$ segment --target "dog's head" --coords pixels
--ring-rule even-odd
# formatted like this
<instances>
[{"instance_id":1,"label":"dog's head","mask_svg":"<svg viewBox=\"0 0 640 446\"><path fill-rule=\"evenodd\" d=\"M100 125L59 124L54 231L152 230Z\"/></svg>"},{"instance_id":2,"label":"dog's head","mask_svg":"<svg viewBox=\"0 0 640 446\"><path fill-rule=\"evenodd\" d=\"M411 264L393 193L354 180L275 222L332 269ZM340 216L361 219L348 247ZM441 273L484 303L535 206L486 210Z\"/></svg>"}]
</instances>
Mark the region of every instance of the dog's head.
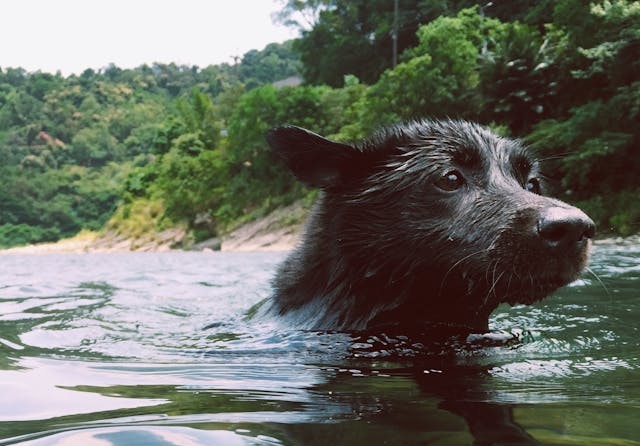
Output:
<instances>
[{"instance_id":1,"label":"dog's head","mask_svg":"<svg viewBox=\"0 0 640 446\"><path fill-rule=\"evenodd\" d=\"M280 155L297 178L306 184L325 190L325 223L335 239L335 245L350 267L359 271L364 277L385 274L390 282L413 276L418 283L427 284L444 299L448 293L463 294L493 307L500 302L531 303L575 279L586 265L590 242L595 230L593 222L580 210L561 201L545 196L546 184L538 163L520 142L498 136L478 125L461 121L416 121L383 130L369 139L353 145L334 142L298 127L280 127L270 132L267 139L272 148Z\"/></svg>"}]
</instances>

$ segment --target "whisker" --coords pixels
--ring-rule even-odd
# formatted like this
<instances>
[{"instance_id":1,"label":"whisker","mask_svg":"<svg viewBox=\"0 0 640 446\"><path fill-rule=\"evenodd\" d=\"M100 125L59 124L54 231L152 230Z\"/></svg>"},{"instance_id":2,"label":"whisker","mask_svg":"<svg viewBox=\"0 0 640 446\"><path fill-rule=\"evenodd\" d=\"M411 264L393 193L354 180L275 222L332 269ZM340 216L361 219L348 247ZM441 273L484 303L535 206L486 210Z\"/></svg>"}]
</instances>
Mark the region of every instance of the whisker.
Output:
<instances>
[{"instance_id":1,"label":"whisker","mask_svg":"<svg viewBox=\"0 0 640 446\"><path fill-rule=\"evenodd\" d=\"M531 289L535 289L536 286L534 278L531 272L528 273L530 279L531 287Z\"/></svg>"},{"instance_id":2,"label":"whisker","mask_svg":"<svg viewBox=\"0 0 640 446\"><path fill-rule=\"evenodd\" d=\"M498 276L496 280L495 277L495 272L497 268L498 264L497 261L494 268L493 278L492 281L492 285L491 287L485 296L484 301L485 304L488 300L490 295L493 294L494 297L498 297L495 293L495 292L497 285L506 272L507 271L502 271Z\"/></svg>"},{"instance_id":3,"label":"whisker","mask_svg":"<svg viewBox=\"0 0 640 446\"><path fill-rule=\"evenodd\" d=\"M587 266L585 269L589 274L591 274L602 287L606 293L608 298L612 301L613 298L612 294L609 291L605 284L600 278L591 268Z\"/></svg>"},{"instance_id":4,"label":"whisker","mask_svg":"<svg viewBox=\"0 0 640 446\"><path fill-rule=\"evenodd\" d=\"M459 265L466 260L476 255L478 255L484 252L486 250L479 250L461 258L452 265L443 276L438 294L440 296L448 275Z\"/></svg>"},{"instance_id":5,"label":"whisker","mask_svg":"<svg viewBox=\"0 0 640 446\"><path fill-rule=\"evenodd\" d=\"M505 271L503 271L499 274L497 279L495 278L496 276L496 271L498 267L499 262L497 260L494 267L493 274L492 290L494 297L497 297L495 290L498 283L502 277L505 273Z\"/></svg>"},{"instance_id":6,"label":"whisker","mask_svg":"<svg viewBox=\"0 0 640 446\"><path fill-rule=\"evenodd\" d=\"M514 276L514 274L512 273L509 275L509 279L507 283L505 294L507 296L509 295L510 287L511 282Z\"/></svg>"},{"instance_id":7,"label":"whisker","mask_svg":"<svg viewBox=\"0 0 640 446\"><path fill-rule=\"evenodd\" d=\"M541 162L549 161L554 160L563 159L569 156L570 156L574 155L579 152L573 151L567 151L569 152L565 152L551 155L544 157L536 158L536 161Z\"/></svg>"},{"instance_id":8,"label":"whisker","mask_svg":"<svg viewBox=\"0 0 640 446\"><path fill-rule=\"evenodd\" d=\"M497 260L494 264L492 272L491 284L493 285L491 287L493 290L494 286L496 273L497 265L498 267L498 263ZM488 273L491 268L491 264L490 264L486 271L485 278L487 282L489 282Z\"/></svg>"}]
</instances>

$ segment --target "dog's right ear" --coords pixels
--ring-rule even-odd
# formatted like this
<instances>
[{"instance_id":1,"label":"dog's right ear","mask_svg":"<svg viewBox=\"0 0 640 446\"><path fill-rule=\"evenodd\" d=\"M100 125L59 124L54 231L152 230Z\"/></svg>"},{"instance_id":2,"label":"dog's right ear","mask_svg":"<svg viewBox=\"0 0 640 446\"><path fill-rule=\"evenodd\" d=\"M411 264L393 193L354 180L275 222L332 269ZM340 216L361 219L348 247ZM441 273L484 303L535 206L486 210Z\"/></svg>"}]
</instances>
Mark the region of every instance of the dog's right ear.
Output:
<instances>
[{"instance_id":1,"label":"dog's right ear","mask_svg":"<svg viewBox=\"0 0 640 446\"><path fill-rule=\"evenodd\" d=\"M356 167L362 154L359 150L349 145L332 141L300 127L288 125L275 128L267 133L266 138L270 146L285 162L293 174L302 182L313 187L327 189L337 187L344 183Z\"/></svg>"}]
</instances>

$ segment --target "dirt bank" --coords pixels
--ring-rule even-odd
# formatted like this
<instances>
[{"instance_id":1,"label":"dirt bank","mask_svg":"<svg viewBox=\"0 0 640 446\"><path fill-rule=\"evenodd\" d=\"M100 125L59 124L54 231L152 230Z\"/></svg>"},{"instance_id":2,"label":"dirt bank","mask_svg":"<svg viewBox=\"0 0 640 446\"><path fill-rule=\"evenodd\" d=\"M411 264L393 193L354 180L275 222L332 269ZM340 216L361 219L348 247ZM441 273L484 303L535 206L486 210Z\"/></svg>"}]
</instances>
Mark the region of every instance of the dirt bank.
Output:
<instances>
[{"instance_id":1,"label":"dirt bank","mask_svg":"<svg viewBox=\"0 0 640 446\"><path fill-rule=\"evenodd\" d=\"M300 239L308 210L300 201L289 206L279 209L264 217L245 224L216 240L210 240L195 246L194 249L220 249L224 251L284 251L293 249ZM83 232L75 237L57 242L25 246L8 249L0 252L21 254L67 252L113 252L146 251L160 252L183 248L187 234L183 228L175 228L152 234L135 239L129 239L110 232L105 233ZM594 245L621 244L640 244L640 234L628 237L609 237L596 240Z\"/></svg>"},{"instance_id":2,"label":"dirt bank","mask_svg":"<svg viewBox=\"0 0 640 446\"><path fill-rule=\"evenodd\" d=\"M308 211L299 201L289 206L279 209L264 217L248 223L222 237L221 251L273 251L290 250L294 248L299 240Z\"/></svg>"},{"instance_id":3,"label":"dirt bank","mask_svg":"<svg viewBox=\"0 0 640 446\"><path fill-rule=\"evenodd\" d=\"M220 249L224 251L275 251L290 250L294 248L299 239L308 210L300 202L277 210L266 216L241 226L217 240L212 240L192 246L196 250L211 249ZM10 248L1 252L8 254L67 253L98 252L116 252L145 251L161 252L176 249L183 249L187 242L187 234L184 228L173 228L156 233L147 234L135 239L127 238L109 231L103 233L89 232L83 232L72 238L63 240L53 243L47 243Z\"/></svg>"},{"instance_id":4,"label":"dirt bank","mask_svg":"<svg viewBox=\"0 0 640 446\"><path fill-rule=\"evenodd\" d=\"M129 239L111 232L100 233L90 232L83 232L74 237L53 243L46 243L16 247L1 251L6 254L28 254L51 253L110 252L150 251L158 252L171 250L185 238L186 232L183 228L173 228L158 233L146 235L135 239Z\"/></svg>"}]
</instances>

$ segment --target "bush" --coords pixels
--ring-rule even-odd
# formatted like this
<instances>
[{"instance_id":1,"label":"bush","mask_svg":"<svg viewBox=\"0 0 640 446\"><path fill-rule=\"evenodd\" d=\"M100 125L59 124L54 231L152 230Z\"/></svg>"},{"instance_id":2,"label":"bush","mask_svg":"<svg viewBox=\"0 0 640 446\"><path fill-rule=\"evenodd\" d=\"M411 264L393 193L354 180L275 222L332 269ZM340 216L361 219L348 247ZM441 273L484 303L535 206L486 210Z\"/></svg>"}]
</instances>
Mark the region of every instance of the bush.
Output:
<instances>
[{"instance_id":1,"label":"bush","mask_svg":"<svg viewBox=\"0 0 640 446\"><path fill-rule=\"evenodd\" d=\"M614 234L626 236L636 233L640 230L640 200L637 199L640 194L640 190L631 190L605 196L600 195L575 203L580 207L595 221L597 226L599 235Z\"/></svg>"},{"instance_id":2,"label":"bush","mask_svg":"<svg viewBox=\"0 0 640 446\"><path fill-rule=\"evenodd\" d=\"M25 224L5 224L0 226L0 247L5 248L16 246L38 243L57 241L60 237L60 232L55 228L45 228L37 226L32 226Z\"/></svg>"},{"instance_id":3,"label":"bush","mask_svg":"<svg viewBox=\"0 0 640 446\"><path fill-rule=\"evenodd\" d=\"M393 69L385 72L377 83L368 90L365 108L364 125L368 132L381 125L386 125L399 120L424 117L441 118L477 118L481 110L478 67L480 52L493 35L498 32L501 24L498 20L483 17L474 9L464 9L456 17L441 17L420 28L418 32L419 44L414 48L407 50L403 55L404 62Z\"/></svg>"}]
</instances>

